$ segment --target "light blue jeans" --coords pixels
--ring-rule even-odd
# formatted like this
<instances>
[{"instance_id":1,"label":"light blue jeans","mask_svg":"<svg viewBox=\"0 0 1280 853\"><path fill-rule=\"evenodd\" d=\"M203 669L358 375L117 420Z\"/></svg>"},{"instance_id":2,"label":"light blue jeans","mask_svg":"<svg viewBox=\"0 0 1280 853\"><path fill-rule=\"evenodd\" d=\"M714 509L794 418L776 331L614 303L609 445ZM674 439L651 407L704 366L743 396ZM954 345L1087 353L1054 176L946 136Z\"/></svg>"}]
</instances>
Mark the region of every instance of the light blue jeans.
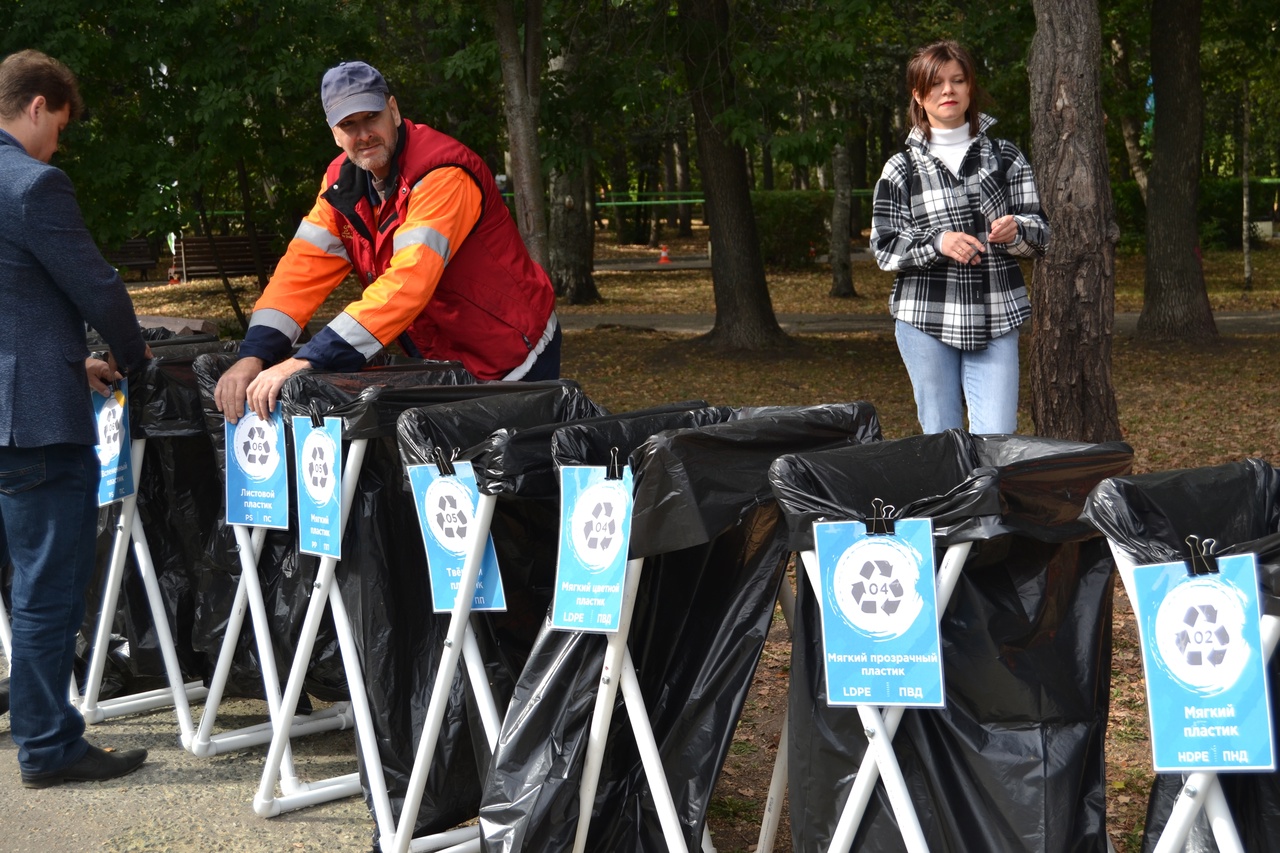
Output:
<instances>
[{"instance_id":1,"label":"light blue jeans","mask_svg":"<svg viewBox=\"0 0 1280 853\"><path fill-rule=\"evenodd\" d=\"M898 346L912 383L919 421L924 433L938 433L951 428L963 429L964 406L968 407L969 431L978 434L1010 434L1016 432L1019 379L1018 329L991 341L984 350L966 351L948 345L905 322L896 321L895 334Z\"/></svg>"}]
</instances>

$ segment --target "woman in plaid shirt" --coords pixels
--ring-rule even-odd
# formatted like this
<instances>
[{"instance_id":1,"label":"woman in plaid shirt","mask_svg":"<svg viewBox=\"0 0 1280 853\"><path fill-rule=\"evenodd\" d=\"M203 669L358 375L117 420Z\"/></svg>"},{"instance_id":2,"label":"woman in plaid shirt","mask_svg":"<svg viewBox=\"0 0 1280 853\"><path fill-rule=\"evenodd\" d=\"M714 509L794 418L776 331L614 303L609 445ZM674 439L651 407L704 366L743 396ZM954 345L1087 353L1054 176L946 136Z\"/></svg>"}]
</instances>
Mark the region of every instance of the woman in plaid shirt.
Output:
<instances>
[{"instance_id":1,"label":"woman in plaid shirt","mask_svg":"<svg viewBox=\"0 0 1280 853\"><path fill-rule=\"evenodd\" d=\"M971 55L954 41L942 41L919 50L907 66L912 128L903 151L888 159L874 192L871 245L881 269L897 272L891 297L897 343L912 382L920 424L927 434L963 426L963 409L967 403L971 433L1011 433L1016 431L1019 375L1018 328L1031 314L1025 283L1015 257L1043 256L1050 235L1029 162L1013 143L986 135L994 120L976 109L981 96Z\"/></svg>"}]
</instances>

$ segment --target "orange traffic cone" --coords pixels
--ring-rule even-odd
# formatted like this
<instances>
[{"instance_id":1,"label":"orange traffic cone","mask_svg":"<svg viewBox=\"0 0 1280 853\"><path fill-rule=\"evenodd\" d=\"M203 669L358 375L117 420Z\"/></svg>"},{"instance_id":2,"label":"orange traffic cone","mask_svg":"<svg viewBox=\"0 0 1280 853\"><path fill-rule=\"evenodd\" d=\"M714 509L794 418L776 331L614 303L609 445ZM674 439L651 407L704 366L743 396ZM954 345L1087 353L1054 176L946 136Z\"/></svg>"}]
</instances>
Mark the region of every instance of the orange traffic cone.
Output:
<instances>
[{"instance_id":1,"label":"orange traffic cone","mask_svg":"<svg viewBox=\"0 0 1280 853\"><path fill-rule=\"evenodd\" d=\"M168 284L179 284L180 282L176 265L172 264L171 265L168 271Z\"/></svg>"},{"instance_id":2,"label":"orange traffic cone","mask_svg":"<svg viewBox=\"0 0 1280 853\"><path fill-rule=\"evenodd\" d=\"M663 244L660 248L660 257L657 263L663 264L667 264L671 263L667 246Z\"/></svg>"}]
</instances>

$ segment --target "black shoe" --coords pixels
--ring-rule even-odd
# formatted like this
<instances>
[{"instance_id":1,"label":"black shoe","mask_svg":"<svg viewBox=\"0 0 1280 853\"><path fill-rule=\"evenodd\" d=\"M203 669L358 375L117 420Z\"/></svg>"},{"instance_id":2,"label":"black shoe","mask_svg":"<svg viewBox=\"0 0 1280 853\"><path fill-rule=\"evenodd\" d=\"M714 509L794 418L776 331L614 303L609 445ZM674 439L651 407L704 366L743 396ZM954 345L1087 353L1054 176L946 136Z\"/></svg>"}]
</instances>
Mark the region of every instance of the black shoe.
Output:
<instances>
[{"instance_id":1,"label":"black shoe","mask_svg":"<svg viewBox=\"0 0 1280 853\"><path fill-rule=\"evenodd\" d=\"M103 749L90 745L87 752L82 758L65 768L49 773L32 776L22 775L22 785L27 788L43 789L71 781L103 781L123 776L132 772L142 765L148 755L146 749L136 749L119 752Z\"/></svg>"},{"instance_id":2,"label":"black shoe","mask_svg":"<svg viewBox=\"0 0 1280 853\"><path fill-rule=\"evenodd\" d=\"M5 679L0 679L0 715L7 713L10 705L10 694L9 685L10 681L8 677L3 678Z\"/></svg>"}]
</instances>

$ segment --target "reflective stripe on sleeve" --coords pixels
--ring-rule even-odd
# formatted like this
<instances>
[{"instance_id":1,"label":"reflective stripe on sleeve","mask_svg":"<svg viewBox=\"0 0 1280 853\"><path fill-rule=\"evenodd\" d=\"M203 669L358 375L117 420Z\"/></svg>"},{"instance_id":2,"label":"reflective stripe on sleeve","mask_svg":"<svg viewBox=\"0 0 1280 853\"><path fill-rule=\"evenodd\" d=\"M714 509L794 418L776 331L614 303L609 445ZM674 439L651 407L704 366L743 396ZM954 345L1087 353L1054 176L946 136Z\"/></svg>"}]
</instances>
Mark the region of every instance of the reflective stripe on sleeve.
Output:
<instances>
[{"instance_id":1,"label":"reflective stripe on sleeve","mask_svg":"<svg viewBox=\"0 0 1280 853\"><path fill-rule=\"evenodd\" d=\"M343 312L336 317L327 326L338 335L350 346L364 357L366 361L374 356L383 348L383 344L357 321L347 313Z\"/></svg>"},{"instance_id":2,"label":"reflective stripe on sleeve","mask_svg":"<svg viewBox=\"0 0 1280 853\"><path fill-rule=\"evenodd\" d=\"M250 321L250 328L257 326L273 329L286 336L292 344L297 342L301 332L301 326L285 313L277 309L269 308L262 308L254 311Z\"/></svg>"},{"instance_id":3,"label":"reflective stripe on sleeve","mask_svg":"<svg viewBox=\"0 0 1280 853\"><path fill-rule=\"evenodd\" d=\"M447 266L450 255L450 246L448 238L441 232L428 226L422 226L415 228L397 231L394 238L394 252L398 252L409 246L418 244L423 245L437 253Z\"/></svg>"},{"instance_id":4,"label":"reflective stripe on sleeve","mask_svg":"<svg viewBox=\"0 0 1280 853\"><path fill-rule=\"evenodd\" d=\"M295 239L299 239L310 244L323 252L340 258L350 264L350 259L345 247L339 238L321 226L304 220L300 225L295 235Z\"/></svg>"}]
</instances>

